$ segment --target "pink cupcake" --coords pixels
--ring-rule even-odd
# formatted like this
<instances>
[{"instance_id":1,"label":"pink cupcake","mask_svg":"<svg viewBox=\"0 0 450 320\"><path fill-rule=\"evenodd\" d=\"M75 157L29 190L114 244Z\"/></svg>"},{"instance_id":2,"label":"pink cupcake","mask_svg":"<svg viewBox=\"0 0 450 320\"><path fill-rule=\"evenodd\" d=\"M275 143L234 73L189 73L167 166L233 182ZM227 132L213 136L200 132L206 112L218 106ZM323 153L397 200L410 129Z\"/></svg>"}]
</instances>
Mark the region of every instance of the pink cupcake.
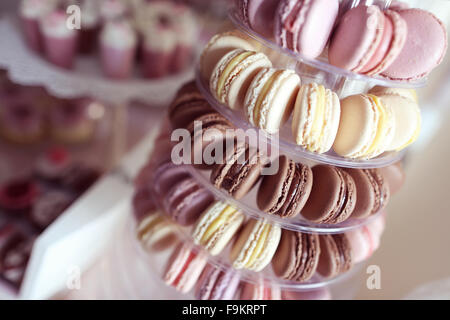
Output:
<instances>
[{"instance_id":1,"label":"pink cupcake","mask_svg":"<svg viewBox=\"0 0 450 320\"><path fill-rule=\"evenodd\" d=\"M134 67L137 39L136 33L127 20L120 20L118 21L109 21L104 27L101 33L100 41L102 69L105 75L111 78L118 79L125 79L130 77Z\"/></svg>"},{"instance_id":2,"label":"pink cupcake","mask_svg":"<svg viewBox=\"0 0 450 320\"><path fill-rule=\"evenodd\" d=\"M44 41L44 49L47 59L53 64L66 69L71 69L73 66L77 50L78 38L78 34L77 30L70 29L66 26L67 16L63 11L54 11L43 19L40 23Z\"/></svg>"},{"instance_id":3,"label":"pink cupcake","mask_svg":"<svg viewBox=\"0 0 450 320\"><path fill-rule=\"evenodd\" d=\"M50 131L52 138L59 142L66 143L82 143L88 141L93 135L95 128L95 121L89 116L89 107L92 101L89 99L76 99L74 100L62 100L51 108L50 117Z\"/></svg>"},{"instance_id":4,"label":"pink cupcake","mask_svg":"<svg viewBox=\"0 0 450 320\"><path fill-rule=\"evenodd\" d=\"M100 30L100 14L98 5L98 1L87 0L81 1L81 29L79 33L79 52L83 54L90 54L95 50L97 42L99 30Z\"/></svg>"},{"instance_id":5,"label":"pink cupcake","mask_svg":"<svg viewBox=\"0 0 450 320\"><path fill-rule=\"evenodd\" d=\"M4 104L4 108L0 109L0 129L4 138L13 143L26 144L34 143L38 141L43 137L45 128L43 112L40 109L33 105L25 97L18 97L12 99Z\"/></svg>"},{"instance_id":6,"label":"pink cupcake","mask_svg":"<svg viewBox=\"0 0 450 320\"><path fill-rule=\"evenodd\" d=\"M100 16L103 23L109 22L110 21L124 18L127 14L128 12L126 4L122 1L118 0L102 0L100 4ZM88 0L91 1L93 0Z\"/></svg>"},{"instance_id":7,"label":"pink cupcake","mask_svg":"<svg viewBox=\"0 0 450 320\"><path fill-rule=\"evenodd\" d=\"M193 57L193 47L197 40L199 36L199 32L195 18L193 12L188 8L184 6L178 5L176 9L178 19L177 28L180 31L176 33L178 34L178 43L174 55L171 70L173 73L177 73L186 69L192 61Z\"/></svg>"},{"instance_id":8,"label":"pink cupcake","mask_svg":"<svg viewBox=\"0 0 450 320\"><path fill-rule=\"evenodd\" d=\"M55 9L57 1L53 0L22 0L19 9L19 14L22 24L24 35L28 45L33 51L40 52L42 49L42 35L39 26L39 21Z\"/></svg>"},{"instance_id":9,"label":"pink cupcake","mask_svg":"<svg viewBox=\"0 0 450 320\"><path fill-rule=\"evenodd\" d=\"M170 73L173 58L177 43L177 35L175 31L162 25L158 25L155 30L148 29L144 37L142 48L142 61L143 63L142 68L143 76L147 78L158 78L166 76Z\"/></svg>"}]
</instances>

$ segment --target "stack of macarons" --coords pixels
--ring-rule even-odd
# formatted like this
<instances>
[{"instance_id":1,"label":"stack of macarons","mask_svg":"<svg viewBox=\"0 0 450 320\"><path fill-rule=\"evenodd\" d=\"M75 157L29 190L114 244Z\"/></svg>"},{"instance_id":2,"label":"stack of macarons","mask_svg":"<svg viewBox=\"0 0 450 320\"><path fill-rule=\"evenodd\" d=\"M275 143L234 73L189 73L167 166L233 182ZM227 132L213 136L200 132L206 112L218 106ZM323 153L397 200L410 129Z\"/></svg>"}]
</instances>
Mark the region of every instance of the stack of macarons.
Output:
<instances>
[{"instance_id":1,"label":"stack of macarons","mask_svg":"<svg viewBox=\"0 0 450 320\"><path fill-rule=\"evenodd\" d=\"M403 81L414 81L424 77L440 64L446 52L447 46L446 27L436 16L426 10L410 8L405 4L382 8L376 5L367 5L363 3L350 8L345 7L343 2L336 0L317 0L313 1L297 0L237 0L236 11L241 22L261 37L275 42L281 47L300 55L300 59L314 59L328 54L328 60L330 64L353 72L370 75L378 75L387 79Z\"/></svg>"},{"instance_id":2,"label":"stack of macarons","mask_svg":"<svg viewBox=\"0 0 450 320\"><path fill-rule=\"evenodd\" d=\"M333 149L339 156L355 159L370 159L389 151L399 151L416 140L420 129L420 115L417 99L410 89L392 89L376 87L368 93L346 97L340 100L336 93L320 84L314 82L302 84L299 76L292 70L281 68L273 68L270 59L263 53L245 49L252 46L238 32L216 35L202 53L201 72L205 81L209 81L210 91L216 100L239 113L243 109L248 122L270 134L277 134L283 126L290 118L293 142L308 151L323 154ZM386 98L385 91L389 92L389 96L398 95L405 97L401 106L395 100ZM407 133L403 133L404 127L409 127ZM195 110L201 109L196 102ZM211 74L211 65L216 62ZM218 57L226 51L225 55ZM215 48L220 45L220 50ZM228 47L223 43L229 43Z\"/></svg>"},{"instance_id":3,"label":"stack of macarons","mask_svg":"<svg viewBox=\"0 0 450 320\"><path fill-rule=\"evenodd\" d=\"M232 231L228 222L220 220L224 218L223 213L219 221L211 221L204 232L203 237L210 236L209 243L220 242L222 247L229 245L229 263L225 257L215 259L213 251L219 247L204 246L198 243L194 236L194 242L184 241L177 245L167 263L164 275L164 281L178 290L185 293L196 287L196 291L204 285L205 272L212 276L212 264L217 265L214 278L229 277L238 282L242 276L260 279L266 279L265 283L276 283L281 280L299 284L314 280L332 278L350 270L352 266L370 257L379 245L385 222L383 214L362 227L341 234L313 234L297 232L281 229L265 222L251 219L243 223L243 227L237 231ZM176 232L168 227L169 222L157 214L152 213L138 223L137 231L138 237L144 248L156 250L156 245L167 244L168 239L173 239ZM206 299L220 299L221 295L215 296L210 293L199 295ZM222 203L218 204L227 210L233 209ZM180 240L172 240L171 245L178 244ZM253 273L243 273L241 269L253 271ZM149 217L153 217L153 221L145 222ZM159 218L158 223L152 223ZM230 222L235 218L229 217ZM216 229L210 232L209 228ZM224 247L220 251L225 252Z\"/></svg>"}]
</instances>

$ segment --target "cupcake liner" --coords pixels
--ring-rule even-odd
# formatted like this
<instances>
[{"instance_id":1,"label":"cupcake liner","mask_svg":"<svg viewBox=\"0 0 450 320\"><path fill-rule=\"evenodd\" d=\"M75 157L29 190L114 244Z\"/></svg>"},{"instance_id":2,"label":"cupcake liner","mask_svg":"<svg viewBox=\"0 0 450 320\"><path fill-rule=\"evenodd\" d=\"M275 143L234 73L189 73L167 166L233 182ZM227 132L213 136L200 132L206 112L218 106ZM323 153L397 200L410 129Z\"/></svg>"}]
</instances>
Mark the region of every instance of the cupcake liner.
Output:
<instances>
[{"instance_id":1,"label":"cupcake liner","mask_svg":"<svg viewBox=\"0 0 450 320\"><path fill-rule=\"evenodd\" d=\"M121 49L113 48L102 43L101 48L101 60L103 71L105 75L111 78L118 79L125 79L130 77L132 73L135 60L135 48Z\"/></svg>"},{"instance_id":2,"label":"cupcake liner","mask_svg":"<svg viewBox=\"0 0 450 320\"><path fill-rule=\"evenodd\" d=\"M49 62L57 66L67 69L71 69L74 63L77 51L78 37L74 36L66 38L60 38L49 36L44 34L44 46L45 54Z\"/></svg>"},{"instance_id":3,"label":"cupcake liner","mask_svg":"<svg viewBox=\"0 0 450 320\"><path fill-rule=\"evenodd\" d=\"M33 19L25 17L21 17L23 31L26 42L31 49L37 52L41 52L42 50L42 34L39 27L39 23L37 19Z\"/></svg>"},{"instance_id":4,"label":"cupcake liner","mask_svg":"<svg viewBox=\"0 0 450 320\"><path fill-rule=\"evenodd\" d=\"M174 51L172 64L171 66L171 70L173 73L177 73L183 71L190 63L192 58L193 52L193 50L191 46L181 45L182 44L178 45L175 51Z\"/></svg>"},{"instance_id":5,"label":"cupcake liner","mask_svg":"<svg viewBox=\"0 0 450 320\"><path fill-rule=\"evenodd\" d=\"M143 76L147 78L160 78L165 76L169 74L173 57L173 52L157 51L151 50L144 47L142 54L143 63L142 68Z\"/></svg>"}]
</instances>

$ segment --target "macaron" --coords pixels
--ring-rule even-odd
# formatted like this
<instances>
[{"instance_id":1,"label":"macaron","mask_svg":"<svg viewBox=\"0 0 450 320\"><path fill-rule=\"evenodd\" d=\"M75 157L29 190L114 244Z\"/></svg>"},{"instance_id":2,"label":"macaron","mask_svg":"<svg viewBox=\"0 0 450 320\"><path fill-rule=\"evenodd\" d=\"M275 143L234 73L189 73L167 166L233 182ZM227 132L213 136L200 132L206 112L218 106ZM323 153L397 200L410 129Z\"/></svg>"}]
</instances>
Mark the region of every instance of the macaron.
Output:
<instances>
[{"instance_id":1,"label":"macaron","mask_svg":"<svg viewBox=\"0 0 450 320\"><path fill-rule=\"evenodd\" d=\"M150 182L152 186L152 192L154 192L154 197L155 201L161 201L173 186L178 182L190 177L190 174L185 166L181 165L177 165L169 161L161 164L155 168Z\"/></svg>"},{"instance_id":2,"label":"macaron","mask_svg":"<svg viewBox=\"0 0 450 320\"><path fill-rule=\"evenodd\" d=\"M221 163L215 165L211 173L210 179L212 184L218 188L224 190L236 199L241 199L251 190L260 177L263 168L265 163L265 157L259 153L257 149L251 148L248 144L236 142L234 145L233 152L228 152L226 149L223 160Z\"/></svg>"},{"instance_id":3,"label":"macaron","mask_svg":"<svg viewBox=\"0 0 450 320\"><path fill-rule=\"evenodd\" d=\"M277 249L281 235L281 229L277 226L271 224L265 221L261 220L250 219L241 230L234 243L230 253L230 258L235 269L246 269L258 272L265 268L270 262Z\"/></svg>"},{"instance_id":4,"label":"macaron","mask_svg":"<svg viewBox=\"0 0 450 320\"><path fill-rule=\"evenodd\" d=\"M210 87L212 94L216 97L218 101L226 105L232 109L242 109L247 91L255 75L264 67L270 67L273 65L265 54L241 49L235 49L222 57L215 67L210 80Z\"/></svg>"},{"instance_id":5,"label":"macaron","mask_svg":"<svg viewBox=\"0 0 450 320\"><path fill-rule=\"evenodd\" d=\"M241 281L241 289L240 293L239 300L282 300L281 292L280 288L274 283L264 280L261 276L256 279L251 279L247 281Z\"/></svg>"},{"instance_id":6,"label":"macaron","mask_svg":"<svg viewBox=\"0 0 450 320\"><path fill-rule=\"evenodd\" d=\"M271 68L262 68L256 75L251 83L245 96L244 109L249 122L255 126L269 133L274 133L278 132L280 127L288 120L293 109L299 88L300 78L293 70L287 70Z\"/></svg>"},{"instance_id":7,"label":"macaron","mask_svg":"<svg viewBox=\"0 0 450 320\"><path fill-rule=\"evenodd\" d=\"M185 128L191 121L200 116L214 111L198 90L194 82L189 82L180 88L169 108L168 115L172 128L176 129L179 128Z\"/></svg>"},{"instance_id":8,"label":"macaron","mask_svg":"<svg viewBox=\"0 0 450 320\"><path fill-rule=\"evenodd\" d=\"M387 182L391 194L395 194L395 193L399 192L405 181L406 177L403 167L402 162L398 162L389 166L385 167L379 169L384 178Z\"/></svg>"},{"instance_id":9,"label":"macaron","mask_svg":"<svg viewBox=\"0 0 450 320\"><path fill-rule=\"evenodd\" d=\"M398 11L398 15L404 20L408 30L405 43L400 53L388 68L381 75L393 80L412 81L425 77L436 67L441 63L446 53L447 47L447 34L445 25L434 15L430 12L416 8L412 8Z\"/></svg>"},{"instance_id":10,"label":"macaron","mask_svg":"<svg viewBox=\"0 0 450 320\"><path fill-rule=\"evenodd\" d=\"M335 66L355 72L373 75L384 71L394 62L401 52L405 44L408 31L406 23L397 12L391 10L381 11L379 7L375 5L366 6L362 4L347 11L341 19L331 40L328 53L330 63Z\"/></svg>"},{"instance_id":11,"label":"macaron","mask_svg":"<svg viewBox=\"0 0 450 320\"><path fill-rule=\"evenodd\" d=\"M272 214L285 218L289 218L297 216L304 206L310 194L313 183L313 176L312 171L309 166L300 163L296 163L282 154L276 161L278 161L278 171L272 175L264 175L258 191L257 200L258 207L263 211Z\"/></svg>"},{"instance_id":12,"label":"macaron","mask_svg":"<svg viewBox=\"0 0 450 320\"><path fill-rule=\"evenodd\" d=\"M281 278L298 282L304 282L312 278L316 271L319 259L320 249L319 238L317 234L309 234L287 230L283 230L277 251L272 260L272 266L275 274Z\"/></svg>"},{"instance_id":13,"label":"macaron","mask_svg":"<svg viewBox=\"0 0 450 320\"><path fill-rule=\"evenodd\" d=\"M346 168L345 170L353 179L355 183L357 196L355 207L351 216L353 218L366 218L381 211L388 203L390 196L389 187L379 169L354 169Z\"/></svg>"},{"instance_id":14,"label":"macaron","mask_svg":"<svg viewBox=\"0 0 450 320\"><path fill-rule=\"evenodd\" d=\"M211 169L212 166L223 160L216 152L216 147L221 147L224 140L234 138L235 132L233 124L218 112L213 111L202 115L192 120L192 122L186 126L191 135L191 161L198 169Z\"/></svg>"},{"instance_id":15,"label":"macaron","mask_svg":"<svg viewBox=\"0 0 450 320\"><path fill-rule=\"evenodd\" d=\"M165 195L162 201L163 207L167 215L174 221L184 226L193 224L197 219L214 201L214 197L206 188L201 185L192 177L188 177L184 179L176 182Z\"/></svg>"},{"instance_id":16,"label":"macaron","mask_svg":"<svg viewBox=\"0 0 450 320\"><path fill-rule=\"evenodd\" d=\"M229 300L233 299L238 289L240 281L239 274L230 268L225 271L209 264L208 264L204 270L200 278L196 287L195 294L196 299L203 300Z\"/></svg>"},{"instance_id":17,"label":"macaron","mask_svg":"<svg viewBox=\"0 0 450 320\"><path fill-rule=\"evenodd\" d=\"M419 136L421 128L421 115L419 106L416 99L414 101L414 95L410 91L403 89L377 90L375 89L378 94L378 97L382 104L392 110L395 128L391 142L387 149L388 150L394 150L398 151L405 148L417 140Z\"/></svg>"},{"instance_id":18,"label":"macaron","mask_svg":"<svg viewBox=\"0 0 450 320\"><path fill-rule=\"evenodd\" d=\"M334 151L342 157L368 159L378 156L384 152L392 149L391 144L397 131L397 120L394 113L392 104L388 103L376 96L371 94L359 94L345 97L341 102L341 115L339 127L333 147ZM398 119L399 123L403 120Z\"/></svg>"},{"instance_id":19,"label":"macaron","mask_svg":"<svg viewBox=\"0 0 450 320\"><path fill-rule=\"evenodd\" d=\"M386 87L377 85L375 86L369 90L369 94L370 93L377 96L390 95L395 95L400 96L409 100L416 103L420 103L419 102L418 96L416 90L412 89L400 88Z\"/></svg>"},{"instance_id":20,"label":"macaron","mask_svg":"<svg viewBox=\"0 0 450 320\"><path fill-rule=\"evenodd\" d=\"M273 38L274 28L274 23L276 11L278 6L279 0L238 0L238 4L239 14L243 22L247 25L253 30L263 36L269 38Z\"/></svg>"},{"instance_id":21,"label":"macaron","mask_svg":"<svg viewBox=\"0 0 450 320\"><path fill-rule=\"evenodd\" d=\"M302 215L307 219L313 222L334 224L342 222L349 218L354 209L357 199L357 195L355 183L352 177L342 169L337 167L325 165L317 165L312 168L313 176L313 183L310 195L302 211Z\"/></svg>"},{"instance_id":22,"label":"macaron","mask_svg":"<svg viewBox=\"0 0 450 320\"><path fill-rule=\"evenodd\" d=\"M308 58L312 59L318 57L324 49L330 36L338 14L339 8L339 0L316 0L312 1L298 0L280 0L275 19L275 39L279 45L299 53Z\"/></svg>"},{"instance_id":23,"label":"macaron","mask_svg":"<svg viewBox=\"0 0 450 320\"><path fill-rule=\"evenodd\" d=\"M218 255L225 247L233 237L240 227L244 220L244 215L235 208L223 202L218 201L214 203L205 211L197 222L192 235L195 243L204 247L212 255Z\"/></svg>"},{"instance_id":24,"label":"macaron","mask_svg":"<svg viewBox=\"0 0 450 320\"><path fill-rule=\"evenodd\" d=\"M350 243L352 260L354 264L361 262L369 258L378 248L380 243L380 239L385 227L385 219L384 215L380 215L366 225L356 229L346 232L345 235L349 242Z\"/></svg>"},{"instance_id":25,"label":"macaron","mask_svg":"<svg viewBox=\"0 0 450 320\"><path fill-rule=\"evenodd\" d=\"M173 252L168 262L163 280L167 284L175 288L182 293L187 293L194 287L202 272L207 263L207 254L202 251L198 251L189 243L181 243Z\"/></svg>"},{"instance_id":26,"label":"macaron","mask_svg":"<svg viewBox=\"0 0 450 320\"><path fill-rule=\"evenodd\" d=\"M349 241L345 234L327 234L319 236L320 242L320 255L317 269L318 273L327 278L331 278L350 270L353 264L352 257L351 246Z\"/></svg>"},{"instance_id":27,"label":"macaron","mask_svg":"<svg viewBox=\"0 0 450 320\"><path fill-rule=\"evenodd\" d=\"M163 216L159 212L155 212L148 215L138 224L137 231L137 237L145 249L152 250L157 250L155 251L163 250L173 245L173 243L177 241L176 229L176 225Z\"/></svg>"},{"instance_id":28,"label":"macaron","mask_svg":"<svg viewBox=\"0 0 450 320\"><path fill-rule=\"evenodd\" d=\"M250 38L245 35L241 32L237 30L220 33L212 37L208 43L205 47L201 55L200 59L200 63L201 73L205 80L209 80L212 74L215 67L221 58L227 53L235 49L242 49L246 50L255 51L254 45L251 42Z\"/></svg>"},{"instance_id":29,"label":"macaron","mask_svg":"<svg viewBox=\"0 0 450 320\"><path fill-rule=\"evenodd\" d=\"M292 125L292 133L297 144L312 152L323 153L330 150L337 134L340 118L340 102L337 94L317 83L311 83L301 86L296 101L293 114Z\"/></svg>"}]
</instances>

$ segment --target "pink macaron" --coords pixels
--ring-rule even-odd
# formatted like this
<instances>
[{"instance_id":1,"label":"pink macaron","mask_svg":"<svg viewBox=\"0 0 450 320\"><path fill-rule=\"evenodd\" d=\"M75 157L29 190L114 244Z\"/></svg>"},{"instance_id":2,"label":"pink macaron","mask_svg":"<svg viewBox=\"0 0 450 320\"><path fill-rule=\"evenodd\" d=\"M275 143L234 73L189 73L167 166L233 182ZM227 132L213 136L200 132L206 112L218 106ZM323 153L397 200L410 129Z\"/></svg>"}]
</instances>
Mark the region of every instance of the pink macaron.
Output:
<instances>
[{"instance_id":1,"label":"pink macaron","mask_svg":"<svg viewBox=\"0 0 450 320\"><path fill-rule=\"evenodd\" d=\"M331 40L329 48L329 61L332 65L355 72L371 75L380 73L387 69L397 58L401 52L405 44L407 33L407 24L397 12L390 10L384 12L380 10L378 6L373 5L371 6L360 5L346 12L342 18Z\"/></svg>"},{"instance_id":2,"label":"pink macaron","mask_svg":"<svg viewBox=\"0 0 450 320\"><path fill-rule=\"evenodd\" d=\"M346 236L350 243L352 259L354 263L358 263L363 261L367 259L378 249L380 242L381 236L384 230L385 224L385 217L383 213L373 220L366 225L352 231L346 232Z\"/></svg>"},{"instance_id":3,"label":"pink macaron","mask_svg":"<svg viewBox=\"0 0 450 320\"><path fill-rule=\"evenodd\" d=\"M272 38L274 33L274 22L276 10L280 0L238 0L239 13L243 22L256 32L260 34L265 37Z\"/></svg>"},{"instance_id":4,"label":"pink macaron","mask_svg":"<svg viewBox=\"0 0 450 320\"><path fill-rule=\"evenodd\" d=\"M197 285L195 294L197 299L204 300L229 300L233 299L237 291L240 281L239 274L232 269L231 268L225 271L222 270L211 265L208 265L204 270L201 276Z\"/></svg>"},{"instance_id":5,"label":"pink macaron","mask_svg":"<svg viewBox=\"0 0 450 320\"><path fill-rule=\"evenodd\" d=\"M292 50L301 54L308 58L315 58L321 54L325 47L330 36L338 14L339 4L339 0L316 0L312 1L300 0L281 0L278 7L275 19L275 38L278 44L285 48Z\"/></svg>"},{"instance_id":6,"label":"pink macaron","mask_svg":"<svg viewBox=\"0 0 450 320\"><path fill-rule=\"evenodd\" d=\"M436 67L441 63L445 55L447 48L447 33L444 24L435 16L431 13L427 11L419 9L408 9L398 11L398 15L404 20L407 26L408 32L405 45L395 60L381 75L393 80L412 81L425 77Z\"/></svg>"},{"instance_id":7,"label":"pink macaron","mask_svg":"<svg viewBox=\"0 0 450 320\"><path fill-rule=\"evenodd\" d=\"M192 244L188 243L181 243L174 251L168 262L165 273L163 278L165 283L175 288L182 293L186 293L192 289L195 285L204 268L207 263L207 254L202 251L196 251Z\"/></svg>"}]
</instances>

